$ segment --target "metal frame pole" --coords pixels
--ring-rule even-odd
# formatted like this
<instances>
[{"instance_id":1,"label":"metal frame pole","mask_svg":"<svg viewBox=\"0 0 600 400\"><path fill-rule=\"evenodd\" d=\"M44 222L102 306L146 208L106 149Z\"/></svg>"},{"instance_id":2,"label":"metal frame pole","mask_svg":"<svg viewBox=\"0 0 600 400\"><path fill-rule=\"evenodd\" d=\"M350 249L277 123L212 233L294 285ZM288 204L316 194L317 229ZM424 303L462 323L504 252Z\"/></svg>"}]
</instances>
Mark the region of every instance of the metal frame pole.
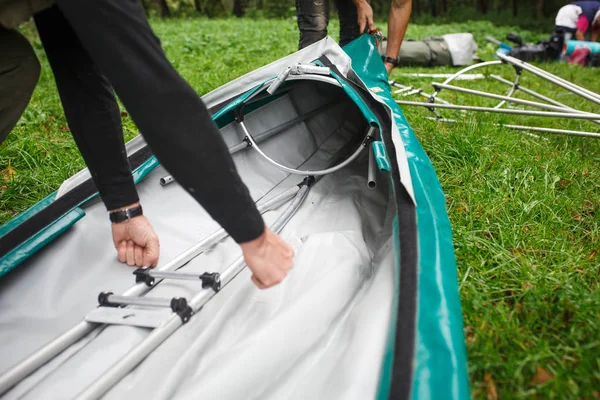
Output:
<instances>
[{"instance_id":1,"label":"metal frame pole","mask_svg":"<svg viewBox=\"0 0 600 400\"><path fill-rule=\"evenodd\" d=\"M374 127L370 126L364 140L353 154L349 158L337 165L324 170L309 171L304 169L304 171L290 168L278 163L263 152L258 145L247 129L243 121L240 121L238 124L242 129L246 137L252 145L253 148L268 162L274 166L282 170L292 174L305 175L325 175L336 171L346 166L356 159L369 143L369 138L373 138Z\"/></svg>"},{"instance_id":2,"label":"metal frame pole","mask_svg":"<svg viewBox=\"0 0 600 400\"><path fill-rule=\"evenodd\" d=\"M433 107L438 108L486 112L522 115L547 117L566 118L576 119L593 120L598 119L599 116L594 114L583 114L567 113L543 111L517 110L507 109L498 109L489 107L467 106L461 105L426 103L407 101L396 100L396 103L402 105L417 106L429 108Z\"/></svg>"},{"instance_id":3,"label":"metal frame pole","mask_svg":"<svg viewBox=\"0 0 600 400\"><path fill-rule=\"evenodd\" d=\"M567 112L564 107L560 107L532 101L519 99L485 92L471 89L436 83L431 84L437 88L445 89L489 98L501 100L508 102L535 107L552 111ZM600 119L600 115L577 110L571 111L576 114L594 116L598 119Z\"/></svg>"},{"instance_id":4,"label":"metal frame pole","mask_svg":"<svg viewBox=\"0 0 600 400\"><path fill-rule=\"evenodd\" d=\"M501 124L493 123L494 126L507 128L516 130L544 132L558 134L564 134L568 135L595 138L600 138L600 134L582 131L578 131L558 129L551 128L537 127L516 125L506 124ZM450 119L439 119L431 117L427 117L427 119L434 120L439 122L452 123L458 123L458 121ZM529 133L528 135L546 140L547 138L536 135Z\"/></svg>"},{"instance_id":5,"label":"metal frame pole","mask_svg":"<svg viewBox=\"0 0 600 400\"><path fill-rule=\"evenodd\" d=\"M581 111L550 98L518 84L517 89L523 92L539 99L547 102L556 106L564 108L566 110ZM490 77L498 81L507 85L512 85L511 82L497 75L491 74ZM595 121L590 121L594 123L600 124L600 120Z\"/></svg>"},{"instance_id":6,"label":"metal frame pole","mask_svg":"<svg viewBox=\"0 0 600 400\"><path fill-rule=\"evenodd\" d=\"M83 320L61 335L45 345L8 370L0 376L0 395L8 390L69 347L98 327L103 327L105 325L88 322ZM203 252L228 236L225 230L221 228L188 249L166 264L156 268L157 271L172 271L178 269ZM297 194L301 188L297 185L257 206L259 212L263 213L277 207ZM124 292L122 296L139 296L152 289L143 283L138 283ZM163 279L157 278L154 285L159 283Z\"/></svg>"},{"instance_id":7,"label":"metal frame pole","mask_svg":"<svg viewBox=\"0 0 600 400\"><path fill-rule=\"evenodd\" d=\"M523 126L519 125L503 124L497 124L500 126L512 129L551 133L558 134L564 134L574 136L587 137L591 138L600 139L600 134L582 131L567 130L550 128L539 127Z\"/></svg>"},{"instance_id":8,"label":"metal frame pole","mask_svg":"<svg viewBox=\"0 0 600 400\"><path fill-rule=\"evenodd\" d=\"M525 62L509 56L504 55L500 53L495 54L502 60L516 67L524 69L557 85L571 92L589 100L597 104L600 104L600 95L589 90L579 86L541 69Z\"/></svg>"},{"instance_id":9,"label":"metal frame pole","mask_svg":"<svg viewBox=\"0 0 600 400\"><path fill-rule=\"evenodd\" d=\"M407 90L408 88L412 89L415 87L409 86L404 86L394 82L394 86L403 88L400 90ZM435 96L434 101L438 101L439 103L446 104L451 104L451 103L445 100L436 97ZM432 98L432 95L426 93L421 90L418 94L423 97L428 98Z\"/></svg>"},{"instance_id":10,"label":"metal frame pole","mask_svg":"<svg viewBox=\"0 0 600 400\"><path fill-rule=\"evenodd\" d=\"M549 103L566 109L574 109L566 105L548 97L538 93L519 84L517 85L517 89L532 96ZM509 86L513 86L513 83L506 79L498 75L490 74L490 77L496 80Z\"/></svg>"},{"instance_id":11,"label":"metal frame pole","mask_svg":"<svg viewBox=\"0 0 600 400\"><path fill-rule=\"evenodd\" d=\"M76 398L81 400L96 399L105 393L119 381L178 329L183 323L181 319L177 314L173 314L165 324L155 329L139 344L83 391ZM295 198L283 213L275 222L271 228L275 233L279 233L299 208L309 192L309 185L305 185L300 190ZM242 255L221 274L222 283L223 287L236 277L246 266L244 258ZM195 313L209 301L217 292L208 288L200 291L189 303Z\"/></svg>"},{"instance_id":12,"label":"metal frame pole","mask_svg":"<svg viewBox=\"0 0 600 400\"><path fill-rule=\"evenodd\" d=\"M511 89L509 91L506 96L510 98L512 97L512 96L515 92L518 86L521 75L522 74L518 73L517 72L515 80L512 85ZM506 102L506 100L504 100L499 103L499 104L494 107L496 108L501 108Z\"/></svg>"},{"instance_id":13,"label":"metal frame pole","mask_svg":"<svg viewBox=\"0 0 600 400\"><path fill-rule=\"evenodd\" d=\"M498 60L492 60L494 61L489 61L471 65L457 72L453 75L444 81L443 84L447 84L458 77L459 76L465 73L474 69L485 67L487 66L498 65L502 64L502 61ZM437 91L430 97L434 98L437 96L438 92Z\"/></svg>"}]
</instances>

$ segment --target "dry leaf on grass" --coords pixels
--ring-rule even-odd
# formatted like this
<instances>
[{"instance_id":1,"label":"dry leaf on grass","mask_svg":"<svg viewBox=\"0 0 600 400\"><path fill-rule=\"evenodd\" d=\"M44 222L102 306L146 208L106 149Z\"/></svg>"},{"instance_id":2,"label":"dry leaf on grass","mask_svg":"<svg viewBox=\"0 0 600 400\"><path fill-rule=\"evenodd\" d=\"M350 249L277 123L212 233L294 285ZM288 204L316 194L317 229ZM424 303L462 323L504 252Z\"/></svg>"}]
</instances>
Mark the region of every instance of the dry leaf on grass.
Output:
<instances>
[{"instance_id":1,"label":"dry leaf on grass","mask_svg":"<svg viewBox=\"0 0 600 400\"><path fill-rule=\"evenodd\" d=\"M491 374L487 373L486 372L484 379L487 385L487 393L486 398L489 400L497 400L498 396L496 386L491 376Z\"/></svg>"},{"instance_id":2,"label":"dry leaf on grass","mask_svg":"<svg viewBox=\"0 0 600 400\"><path fill-rule=\"evenodd\" d=\"M536 366L536 373L532 381L534 383L539 385L547 382L553 378L554 376L552 373L543 368L539 366Z\"/></svg>"},{"instance_id":3,"label":"dry leaf on grass","mask_svg":"<svg viewBox=\"0 0 600 400\"><path fill-rule=\"evenodd\" d=\"M15 169L9 166L8 167L1 171L0 174L2 177L4 181L9 181L13 180L16 175L16 173Z\"/></svg>"}]
</instances>

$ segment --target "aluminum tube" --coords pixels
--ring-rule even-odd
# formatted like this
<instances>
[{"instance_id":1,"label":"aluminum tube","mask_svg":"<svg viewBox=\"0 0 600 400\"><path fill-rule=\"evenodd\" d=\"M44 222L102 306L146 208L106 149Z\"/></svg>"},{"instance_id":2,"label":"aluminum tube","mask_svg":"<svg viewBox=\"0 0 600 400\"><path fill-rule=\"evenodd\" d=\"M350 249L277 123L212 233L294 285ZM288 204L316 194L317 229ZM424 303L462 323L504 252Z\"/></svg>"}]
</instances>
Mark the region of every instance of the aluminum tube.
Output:
<instances>
[{"instance_id":1,"label":"aluminum tube","mask_svg":"<svg viewBox=\"0 0 600 400\"><path fill-rule=\"evenodd\" d=\"M99 325L83 320L76 325L55 339L48 343L8 370L0 376L0 395L34 372L40 367L89 333ZM154 269L156 271L171 271L177 269L220 241L229 235L223 229L219 229L166 264ZM257 206L259 212L263 213L277 207L297 194L300 189L297 185ZM145 283L138 283L124 292L122 296L140 296L151 289ZM161 281L157 280L155 285Z\"/></svg>"},{"instance_id":2,"label":"aluminum tube","mask_svg":"<svg viewBox=\"0 0 600 400\"><path fill-rule=\"evenodd\" d=\"M183 323L181 319L177 314L173 313L171 317L161 326L152 330L148 336L95 381L82 392L75 397L78 399L97 399L105 393L114 385L120 381L127 373L142 361L155 349L180 327Z\"/></svg>"},{"instance_id":3,"label":"aluminum tube","mask_svg":"<svg viewBox=\"0 0 600 400\"><path fill-rule=\"evenodd\" d=\"M104 394L144 359L182 325L181 318L174 313L165 324L155 329L140 343L103 374L93 383L76 397L81 400L95 400ZM289 205L283 213L275 222L271 228L275 233L279 232L297 210L308 193L309 187L305 185L301 188L293 202ZM242 255L221 274L223 288L246 266ZM205 305L217 292L207 287L196 294L189 304L195 312Z\"/></svg>"},{"instance_id":4,"label":"aluminum tube","mask_svg":"<svg viewBox=\"0 0 600 400\"><path fill-rule=\"evenodd\" d=\"M524 87L521 84L516 87L523 92L554 105L568 109L574 109L566 105L555 100L540 94L534 91ZM494 74L490 74L490 77L496 80L509 86L513 86L513 82L507 80L500 76Z\"/></svg>"},{"instance_id":5,"label":"aluminum tube","mask_svg":"<svg viewBox=\"0 0 600 400\"><path fill-rule=\"evenodd\" d=\"M517 74L515 80L511 86L511 88L506 96L510 98L515 92L517 88L521 75L519 74ZM506 102L506 100L502 100L499 104L494 107L496 108L501 108Z\"/></svg>"},{"instance_id":6,"label":"aluminum tube","mask_svg":"<svg viewBox=\"0 0 600 400\"><path fill-rule=\"evenodd\" d=\"M222 227L200 242L190 248L166 264L154 269L157 271L173 271L184 265L196 257L204 251L222 240L229 235ZM299 189L297 185L256 207L261 214L279 205L295 196ZM145 283L138 283L125 292L123 296L139 296L146 292L150 289ZM158 284L159 280L154 283Z\"/></svg>"},{"instance_id":7,"label":"aluminum tube","mask_svg":"<svg viewBox=\"0 0 600 400\"><path fill-rule=\"evenodd\" d=\"M430 74L431 73L403 73L399 76L409 77L422 78L428 78L437 79L448 78L452 76L453 74L434 73ZM464 74L453 78L456 80L476 80L485 78L485 74Z\"/></svg>"},{"instance_id":8,"label":"aluminum tube","mask_svg":"<svg viewBox=\"0 0 600 400\"><path fill-rule=\"evenodd\" d=\"M537 127L516 125L506 124L496 124L495 122L494 126L507 128L516 130L529 131L543 132L569 135L585 137L596 138L600 138L600 134L582 131L578 131L558 129L551 128ZM459 121L448 119L439 119L428 117L427 119L435 120L439 122L452 123L456 123ZM538 136L539 135L530 134L530 136L547 140L547 138Z\"/></svg>"},{"instance_id":9,"label":"aluminum tube","mask_svg":"<svg viewBox=\"0 0 600 400\"><path fill-rule=\"evenodd\" d=\"M4 393L47 362L51 360L71 345L91 332L99 325L83 320L67 331L47 344L42 348L29 356L18 364L8 370L0 376L0 396Z\"/></svg>"},{"instance_id":10,"label":"aluminum tube","mask_svg":"<svg viewBox=\"0 0 600 400\"><path fill-rule=\"evenodd\" d=\"M423 90L419 88L403 93L402 96L405 97L410 96L415 94L419 94L422 93Z\"/></svg>"},{"instance_id":11,"label":"aluminum tube","mask_svg":"<svg viewBox=\"0 0 600 400\"><path fill-rule=\"evenodd\" d=\"M406 86L394 91L393 94L398 94L406 92L414 89L414 87L412 86ZM397 88L397 85L393 85L396 86Z\"/></svg>"},{"instance_id":12,"label":"aluminum tube","mask_svg":"<svg viewBox=\"0 0 600 400\"><path fill-rule=\"evenodd\" d=\"M563 79L525 62L509 56L507 56L497 53L498 57L512 65L519 67L547 80L559 86L591 101L597 104L600 104L600 95Z\"/></svg>"},{"instance_id":13,"label":"aluminum tube","mask_svg":"<svg viewBox=\"0 0 600 400\"><path fill-rule=\"evenodd\" d=\"M494 61L490 61L474 64L465 68L464 69L459 71L444 81L443 84L447 84L458 77L458 76L462 75L467 72L474 69L493 65L498 65L502 64L502 61L498 60L492 60ZM431 96L434 98L437 96L438 92L437 91Z\"/></svg>"},{"instance_id":14,"label":"aluminum tube","mask_svg":"<svg viewBox=\"0 0 600 400\"><path fill-rule=\"evenodd\" d=\"M370 148L369 151L368 171L367 180L367 184L368 188L373 189L375 189L377 185L376 177L376 167L377 167L375 159L374 152L372 148Z\"/></svg>"},{"instance_id":15,"label":"aluminum tube","mask_svg":"<svg viewBox=\"0 0 600 400\"><path fill-rule=\"evenodd\" d=\"M538 93L532 90L522 86L518 85L518 89L523 92L539 99L560 107L564 108L566 110L570 110L574 112L581 113L586 113L582 111L566 105L553 99ZM497 75L490 74L490 77L508 85L512 85L511 82ZM600 120L594 120L593 123L600 124Z\"/></svg>"},{"instance_id":16,"label":"aluminum tube","mask_svg":"<svg viewBox=\"0 0 600 400\"><path fill-rule=\"evenodd\" d=\"M461 110L465 110L497 113L508 114L512 114L532 116L552 117L577 119L592 120L598 119L598 116L594 114L589 115L587 114L565 113L540 111L520 110L506 109L498 109L487 107L470 106L460 105L452 105L429 103L396 100L396 103L401 105L418 106L428 108L439 108Z\"/></svg>"},{"instance_id":17,"label":"aluminum tube","mask_svg":"<svg viewBox=\"0 0 600 400\"><path fill-rule=\"evenodd\" d=\"M171 174L160 179L160 184L161 186L165 186L174 181L173 176L172 178Z\"/></svg>"},{"instance_id":18,"label":"aluminum tube","mask_svg":"<svg viewBox=\"0 0 600 400\"><path fill-rule=\"evenodd\" d=\"M448 85L433 83L434 86L449 90L495 99L502 100L513 103L525 105L553 111L567 112L564 107L560 107L532 101L513 98L509 97L485 92L476 90ZM594 116L594 119L600 119L600 115L581 111L578 111L577 114L592 116Z\"/></svg>"},{"instance_id":19,"label":"aluminum tube","mask_svg":"<svg viewBox=\"0 0 600 400\"><path fill-rule=\"evenodd\" d=\"M292 70L292 74L311 74L330 75L331 69L328 67L319 66L311 64L297 64Z\"/></svg>"},{"instance_id":20,"label":"aluminum tube","mask_svg":"<svg viewBox=\"0 0 600 400\"><path fill-rule=\"evenodd\" d=\"M201 281L200 274L196 273L196 274L191 273L175 272L152 271L151 269L147 272L149 276L156 278L167 279L184 280Z\"/></svg>"},{"instance_id":21,"label":"aluminum tube","mask_svg":"<svg viewBox=\"0 0 600 400\"><path fill-rule=\"evenodd\" d=\"M278 163L265 154L259 147L248 131L243 121L238 123L252 144L252 147L267 161L274 166L291 174L308 175L325 175L336 171L344 167L356 159L365 148L363 144L359 145L358 149L345 161L333 167L323 170L311 171L305 170L303 171L287 167ZM366 136L371 135L375 128L371 126Z\"/></svg>"},{"instance_id":22,"label":"aluminum tube","mask_svg":"<svg viewBox=\"0 0 600 400\"><path fill-rule=\"evenodd\" d=\"M199 255L204 251L222 240L228 236L228 233L223 229L219 229L201 241L189 248L166 264L156 268L157 271L172 271L177 269L184 265ZM123 293L123 296L140 296L150 290L150 287L143 283L138 283ZM157 278L155 285L160 282Z\"/></svg>"},{"instance_id":23,"label":"aluminum tube","mask_svg":"<svg viewBox=\"0 0 600 400\"><path fill-rule=\"evenodd\" d=\"M310 188L307 186L303 186L298 194L278 219L274 223L271 228L272 232L279 233L293 216L306 197ZM221 279L224 285L225 285L235 278L246 266L243 255L241 256L227 269L221 274ZM201 308L208 300L203 303L201 297L203 293L200 293L189 303L194 311ZM210 296L214 295L214 291L210 290L209 292Z\"/></svg>"},{"instance_id":24,"label":"aluminum tube","mask_svg":"<svg viewBox=\"0 0 600 400\"><path fill-rule=\"evenodd\" d=\"M551 73L533 65L522 61L510 56L504 56L504 59L514 65L519 64L519 66L523 67L522 63L525 63L531 72L541 77L551 80L547 78L553 78L551 79L562 83L576 90L580 91L596 98L600 100L600 94L587 89L572 82Z\"/></svg>"},{"instance_id":25,"label":"aluminum tube","mask_svg":"<svg viewBox=\"0 0 600 400\"><path fill-rule=\"evenodd\" d=\"M311 118L316 115L326 112L339 104L331 103L325 105L293 119L279 126L275 127L257 135L255 139L259 143L287 129ZM241 142L228 148L231 155L249 147L250 147L248 143L244 141ZM160 184L164 186L174 180L173 177L169 175L160 179ZM163 180L168 182L164 185L163 184Z\"/></svg>"},{"instance_id":26,"label":"aluminum tube","mask_svg":"<svg viewBox=\"0 0 600 400\"><path fill-rule=\"evenodd\" d=\"M578 131L558 129L551 128L537 127L525 126L505 124L501 124L500 126L512 129L519 130L526 130L531 131L552 133L561 134L566 134L568 135L586 137L600 139L600 134L582 131Z\"/></svg>"},{"instance_id":27,"label":"aluminum tube","mask_svg":"<svg viewBox=\"0 0 600 400\"><path fill-rule=\"evenodd\" d=\"M291 74L286 78L286 81L303 80L307 80L318 81L331 84L335 86L341 87L341 85L334 77L317 74L299 74L295 75ZM262 87L257 90L248 97L243 103L249 104L250 100L251 100L258 96L264 91L268 89L274 82L278 78L273 78L268 81L263 83Z\"/></svg>"},{"instance_id":28,"label":"aluminum tube","mask_svg":"<svg viewBox=\"0 0 600 400\"><path fill-rule=\"evenodd\" d=\"M443 104L452 104L449 102L444 100L437 97L433 97L432 95L425 93L421 90L418 94L423 97L428 98L433 98L434 101L437 101ZM393 84L397 87L403 88L399 90L404 91L410 90L414 88L413 86L405 86L395 83ZM393 93L400 93L400 91L397 91Z\"/></svg>"},{"instance_id":29,"label":"aluminum tube","mask_svg":"<svg viewBox=\"0 0 600 400\"><path fill-rule=\"evenodd\" d=\"M130 296L108 295L106 301L111 304L126 305L133 305L153 307L171 307L171 298L160 298L144 297Z\"/></svg>"}]
</instances>

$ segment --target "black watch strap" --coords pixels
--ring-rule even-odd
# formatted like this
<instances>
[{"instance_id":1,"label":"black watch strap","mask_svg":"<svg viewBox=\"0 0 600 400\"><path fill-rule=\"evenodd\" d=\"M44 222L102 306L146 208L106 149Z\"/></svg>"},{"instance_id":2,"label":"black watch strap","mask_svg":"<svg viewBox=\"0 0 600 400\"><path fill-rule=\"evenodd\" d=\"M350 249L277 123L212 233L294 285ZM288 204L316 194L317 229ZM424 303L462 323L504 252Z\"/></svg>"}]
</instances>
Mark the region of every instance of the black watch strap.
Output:
<instances>
[{"instance_id":1,"label":"black watch strap","mask_svg":"<svg viewBox=\"0 0 600 400\"><path fill-rule=\"evenodd\" d=\"M395 66L398 66L398 58L394 58L387 56L383 55L385 56L382 56L382 59L384 63L386 62L390 63Z\"/></svg>"},{"instance_id":2,"label":"black watch strap","mask_svg":"<svg viewBox=\"0 0 600 400\"><path fill-rule=\"evenodd\" d=\"M138 216L143 215L142 205L137 206L132 208L115 211L109 213L109 217L111 222L116 223L124 222Z\"/></svg>"}]
</instances>

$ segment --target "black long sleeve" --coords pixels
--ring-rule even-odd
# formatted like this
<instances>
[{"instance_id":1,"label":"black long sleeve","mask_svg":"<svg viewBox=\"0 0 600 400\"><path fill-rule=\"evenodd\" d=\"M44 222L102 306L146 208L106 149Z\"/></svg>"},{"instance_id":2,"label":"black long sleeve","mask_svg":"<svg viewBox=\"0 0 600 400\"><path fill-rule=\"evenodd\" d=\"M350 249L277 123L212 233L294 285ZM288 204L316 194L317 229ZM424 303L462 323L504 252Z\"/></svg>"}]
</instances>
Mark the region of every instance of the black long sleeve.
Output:
<instances>
[{"instance_id":1,"label":"black long sleeve","mask_svg":"<svg viewBox=\"0 0 600 400\"><path fill-rule=\"evenodd\" d=\"M37 14L34 19L52 69L71 133L90 171L92 178L107 209L115 209L134 203L139 200L128 163L125 149L119 108L111 86L91 59L74 32L58 8L54 6Z\"/></svg>"},{"instance_id":2,"label":"black long sleeve","mask_svg":"<svg viewBox=\"0 0 600 400\"><path fill-rule=\"evenodd\" d=\"M174 177L238 243L256 239L264 231L264 223L246 187L237 173L234 163L216 126L199 96L179 75L167 59L157 38L152 31L137 0L58 0L57 5L90 58L112 85L152 150L159 160ZM84 141L94 141L94 145L83 154L88 166L99 164L95 169L97 176L109 176L104 169L109 159L116 160L123 156L121 148L113 143L108 145L90 137L93 133L83 128ZM103 135L113 137L115 133L111 131Z\"/></svg>"}]
</instances>

